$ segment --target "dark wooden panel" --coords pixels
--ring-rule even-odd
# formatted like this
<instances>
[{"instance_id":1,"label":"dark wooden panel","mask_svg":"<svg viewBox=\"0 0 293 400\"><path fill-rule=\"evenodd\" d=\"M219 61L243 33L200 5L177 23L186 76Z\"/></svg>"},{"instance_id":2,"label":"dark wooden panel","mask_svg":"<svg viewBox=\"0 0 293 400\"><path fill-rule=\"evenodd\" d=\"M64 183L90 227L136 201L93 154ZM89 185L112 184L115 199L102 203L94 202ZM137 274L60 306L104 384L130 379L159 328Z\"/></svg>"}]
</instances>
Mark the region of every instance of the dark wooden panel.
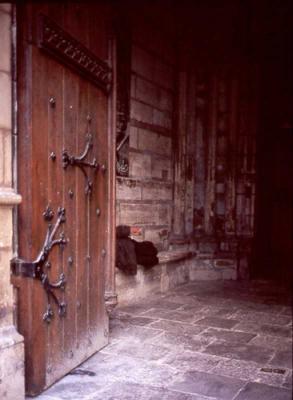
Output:
<instances>
[{"instance_id":1,"label":"dark wooden panel","mask_svg":"<svg viewBox=\"0 0 293 400\"><path fill-rule=\"evenodd\" d=\"M47 226L43 218L43 213L46 208L48 199L48 133L47 129L48 123L48 105L47 101L48 97L46 82L46 76L48 72L46 60L42 58L37 61L35 57L38 50L33 49L32 54L32 70L34 75L39 77L38 81L33 80L32 85L32 123L31 127L32 145L32 159L26 161L32 163L32 185L26 199L27 203L22 204L26 210L30 203L32 210L32 214L31 218L32 228L31 236L32 242L32 257L36 258L43 245L45 239ZM46 324L43 321L43 315L46 310L46 295L40 282L35 282L31 286L31 299L32 303L31 314L31 328L30 333L32 340L30 352L33 352L32 379L37 387L43 381L46 365L46 350L47 335L48 333ZM36 318L40 320L41 324L36 324Z\"/></svg>"},{"instance_id":2,"label":"dark wooden panel","mask_svg":"<svg viewBox=\"0 0 293 400\"><path fill-rule=\"evenodd\" d=\"M59 231L63 230L68 237L67 227L68 223L67 212L67 208L64 202L64 195L62 171L60 167L61 161L61 150L63 143L63 120L62 116L63 110L63 78L64 68L45 55L38 55L45 59L47 64L50 78L45 81L48 88L47 102L48 106L48 151L47 155L48 163L48 203L56 215L59 207L65 207L66 211L66 223ZM48 325L49 335L47 345L47 357L46 382L54 382L55 377L62 363L63 335L65 318L59 318L58 311L54 304L54 317ZM67 272L64 268L64 256L67 246L62 250L58 248L54 249L50 258L51 263L50 272L50 280L54 282L58 281L61 273L64 273L67 280ZM60 290L56 290L56 296L62 301L67 303L66 294ZM52 152L56 157L55 161Z\"/></svg>"},{"instance_id":3,"label":"dark wooden panel","mask_svg":"<svg viewBox=\"0 0 293 400\"><path fill-rule=\"evenodd\" d=\"M77 296L78 307L77 314L77 350L82 353L86 351L86 346L84 349L84 343L86 342L88 333L88 311L89 307L88 300L89 275L88 242L88 230L87 197L85 193L85 188L86 182L82 173L79 169L77 172L77 213L78 217L77 222ZM80 133L77 139L77 153L81 154L85 147L87 127L88 103L88 84L80 80L78 84L79 99L78 108L78 129Z\"/></svg>"},{"instance_id":4,"label":"dark wooden panel","mask_svg":"<svg viewBox=\"0 0 293 400\"><path fill-rule=\"evenodd\" d=\"M76 275L77 261L76 257L77 245L76 239L77 221L77 189L76 178L78 171L73 167L69 167L63 170L63 200L66 211L66 230L68 230L68 243L64 252L64 268L66 272L66 277L67 281L65 293L67 308L67 317L64 322L65 326L64 337L64 357L67 361L73 358L75 350L76 340ZM59 147L59 150L67 149L71 154L76 155L78 151L77 147L78 125L78 83L75 75L68 70L64 70L63 91L63 140L62 147Z\"/></svg>"},{"instance_id":5,"label":"dark wooden panel","mask_svg":"<svg viewBox=\"0 0 293 400\"><path fill-rule=\"evenodd\" d=\"M67 30L71 41L73 37L82 42L81 49L87 46L95 52L105 52L107 40L104 22L97 31L92 25L96 23L92 15L100 7L90 4L82 8L80 4L65 3L60 9L59 15L55 5L35 5L25 7L21 27L28 35L23 35L19 52L22 56L19 69L21 76L19 80L20 127L19 156L19 175L20 183L19 188L24 200L20 208L19 219L20 244L19 255L30 261L36 257L44 242L48 224L42 216L47 206L55 212L51 225L56 221L58 207L65 207L66 220L57 230L55 240L63 230L67 241L63 246L55 246L50 252L49 260L52 265L43 269L52 283L57 282L63 272L66 282L64 290L58 288L52 289L59 302L66 303L67 311L65 316L58 315L58 307L50 297L53 314L50 320L44 321L43 317L47 307L47 295L41 281L27 278L15 278L14 283L19 289L19 328L25 337L27 393L37 394L76 366L107 343L108 320L104 304L105 276L104 271L108 255L103 255L103 248L107 251L109 206L115 204L107 198L108 174L85 166L85 174L72 158L65 169L62 157L63 151L67 150L68 157L79 157L84 151L88 134L92 134L93 145L85 159L91 162L95 156L100 164L108 165L108 99L103 87L94 85L68 67L67 62L62 64L48 52L42 52L36 45L35 35L39 13L55 18L63 29ZM87 174L93 184L92 194L86 194ZM102 210L100 217L95 213L98 207ZM102 50L95 45L96 41L102 43ZM94 31L96 36L94 41L91 35ZM102 12L98 17L103 20Z\"/></svg>"},{"instance_id":6,"label":"dark wooden panel","mask_svg":"<svg viewBox=\"0 0 293 400\"><path fill-rule=\"evenodd\" d=\"M91 217L90 222L89 237L91 253L91 276L89 290L91 295L90 300L90 308L89 312L90 318L90 324L91 340L98 341L100 346L105 344L104 332L106 328L105 321L105 315L103 296L104 298L104 280L100 278L104 273L107 256L106 237L106 220L108 204L106 198L107 173L103 172L103 164L106 168L107 160L104 153L107 149L107 105L105 97L93 87L89 87L89 110L92 117L91 128L93 136L93 152L97 157L100 167L95 177L93 193L89 205L89 209ZM98 329L100 333L97 337L94 333Z\"/></svg>"}]
</instances>

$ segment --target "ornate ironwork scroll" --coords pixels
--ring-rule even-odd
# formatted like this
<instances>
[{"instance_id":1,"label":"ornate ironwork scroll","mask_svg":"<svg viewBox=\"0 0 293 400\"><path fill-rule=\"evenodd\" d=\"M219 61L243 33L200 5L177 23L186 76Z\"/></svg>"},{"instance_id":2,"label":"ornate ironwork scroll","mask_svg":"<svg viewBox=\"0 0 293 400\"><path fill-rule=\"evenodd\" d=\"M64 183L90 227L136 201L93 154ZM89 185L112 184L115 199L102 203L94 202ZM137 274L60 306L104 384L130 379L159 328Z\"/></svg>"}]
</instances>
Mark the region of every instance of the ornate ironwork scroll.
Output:
<instances>
[{"instance_id":1,"label":"ornate ironwork scroll","mask_svg":"<svg viewBox=\"0 0 293 400\"><path fill-rule=\"evenodd\" d=\"M64 232L61 232L57 240L55 237L60 226L62 224L66 221L65 213L65 209L60 207L57 212L57 219L54 225L50 222L48 225L46 237L44 243L40 252L35 260L31 262L26 261L20 258L15 258L11 260L11 271L15 276L19 276L36 279L40 281L47 295L47 308L43 316L43 320L49 323L52 319L54 315L53 309L51 303L51 299L57 305L59 316L65 316L66 312L66 303L59 301L59 300L54 292L55 289L65 290L66 281L64 273L61 273L57 282L51 282L46 270L50 268L51 264L49 260L49 256L54 246L58 246L62 248L67 242ZM43 215L44 219L47 221L52 221L54 217L54 211L48 206Z\"/></svg>"},{"instance_id":2,"label":"ornate ironwork scroll","mask_svg":"<svg viewBox=\"0 0 293 400\"><path fill-rule=\"evenodd\" d=\"M108 65L89 50L49 18L43 15L39 15L38 38L38 47L48 52L57 59L82 75L107 93L110 91L112 82L112 75L111 70Z\"/></svg>"},{"instance_id":3,"label":"ornate ironwork scroll","mask_svg":"<svg viewBox=\"0 0 293 400\"><path fill-rule=\"evenodd\" d=\"M93 183L88 174L86 169L89 168L93 169L97 172L99 165L95 157L91 162L86 160L88 154L93 145L92 140L92 135L88 133L86 136L86 142L84 150L80 156L73 156L69 154L67 150L63 150L62 156L63 166L64 170L69 166L77 166L82 172L84 176L86 181L85 192L86 195L91 195L93 187ZM104 168L105 170L105 166L101 166Z\"/></svg>"},{"instance_id":4,"label":"ornate ironwork scroll","mask_svg":"<svg viewBox=\"0 0 293 400\"><path fill-rule=\"evenodd\" d=\"M118 176L128 176L129 170L128 155L129 139L129 135L127 131L130 115L130 95L131 73L131 37L130 30L127 24L119 22L115 27L117 59L117 120L116 131L117 137L116 141L117 143L116 152L117 158L116 171Z\"/></svg>"}]
</instances>

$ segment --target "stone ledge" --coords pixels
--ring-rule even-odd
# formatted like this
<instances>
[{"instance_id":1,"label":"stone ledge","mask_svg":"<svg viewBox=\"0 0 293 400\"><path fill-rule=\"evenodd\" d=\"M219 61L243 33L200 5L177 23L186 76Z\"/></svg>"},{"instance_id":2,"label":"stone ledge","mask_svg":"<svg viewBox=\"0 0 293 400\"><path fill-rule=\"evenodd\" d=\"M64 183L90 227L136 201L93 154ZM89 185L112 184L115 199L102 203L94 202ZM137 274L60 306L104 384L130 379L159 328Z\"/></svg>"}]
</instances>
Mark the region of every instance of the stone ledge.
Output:
<instances>
[{"instance_id":1,"label":"stone ledge","mask_svg":"<svg viewBox=\"0 0 293 400\"><path fill-rule=\"evenodd\" d=\"M189 281L189 271L191 268L190 263L195 255L196 254L190 251L163 251L158 253L159 263L150 269L147 269L140 265L138 265L137 274L134 276L125 275L123 272L116 268L116 291L118 295L118 304L127 304L154 293L161 292L166 292L167 290Z\"/></svg>"},{"instance_id":2,"label":"stone ledge","mask_svg":"<svg viewBox=\"0 0 293 400\"><path fill-rule=\"evenodd\" d=\"M9 188L10 189L6 188L0 187L0 207L1 205L6 206L11 206L16 205L21 203L22 199L21 195L17 194L13 189Z\"/></svg>"},{"instance_id":3,"label":"stone ledge","mask_svg":"<svg viewBox=\"0 0 293 400\"><path fill-rule=\"evenodd\" d=\"M184 283L200 280L235 280L237 277L236 259L225 260L216 258L212 255L202 257L202 255L190 250L171 250L158 253L159 263L152 268L148 269L138 264L137 275L125 275L123 272L116 268L116 291L118 295L118 304L128 304L156 293L163 293Z\"/></svg>"},{"instance_id":4,"label":"stone ledge","mask_svg":"<svg viewBox=\"0 0 293 400\"><path fill-rule=\"evenodd\" d=\"M162 251L158 253L159 264L175 262L176 261L180 261L182 260L191 258L196 256L196 253L191 251L179 250L169 250L167 251Z\"/></svg>"}]
</instances>

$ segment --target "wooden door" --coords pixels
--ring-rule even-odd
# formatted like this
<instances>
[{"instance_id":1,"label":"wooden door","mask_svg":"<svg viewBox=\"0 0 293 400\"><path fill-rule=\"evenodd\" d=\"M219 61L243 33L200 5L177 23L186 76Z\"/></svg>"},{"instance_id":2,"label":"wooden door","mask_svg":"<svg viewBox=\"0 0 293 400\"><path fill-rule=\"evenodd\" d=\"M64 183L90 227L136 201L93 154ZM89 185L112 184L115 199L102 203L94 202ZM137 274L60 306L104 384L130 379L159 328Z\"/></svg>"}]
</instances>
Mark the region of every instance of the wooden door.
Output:
<instances>
[{"instance_id":1,"label":"wooden door","mask_svg":"<svg viewBox=\"0 0 293 400\"><path fill-rule=\"evenodd\" d=\"M108 40L106 27L108 11L105 6L82 2L69 3L31 3L18 9L18 126L19 130L18 153L18 189L23 198L18 217L18 258L12 261L13 282L18 291L18 326L25 339L26 392L33 395L40 392L108 343L108 319L104 304L105 280L105 271L110 251L108 247L113 203L109 189L112 168L109 164L109 150L108 108L111 85L111 71L106 61L108 57Z\"/></svg>"}]
</instances>

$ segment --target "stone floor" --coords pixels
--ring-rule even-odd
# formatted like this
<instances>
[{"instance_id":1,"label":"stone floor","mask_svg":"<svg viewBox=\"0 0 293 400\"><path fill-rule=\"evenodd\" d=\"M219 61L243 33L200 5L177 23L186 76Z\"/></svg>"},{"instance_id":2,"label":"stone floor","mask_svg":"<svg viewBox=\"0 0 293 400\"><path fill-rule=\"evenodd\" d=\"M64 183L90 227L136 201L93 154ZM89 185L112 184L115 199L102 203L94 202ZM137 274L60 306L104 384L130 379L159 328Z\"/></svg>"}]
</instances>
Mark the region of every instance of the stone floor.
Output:
<instances>
[{"instance_id":1,"label":"stone floor","mask_svg":"<svg viewBox=\"0 0 293 400\"><path fill-rule=\"evenodd\" d=\"M59 399L84 400L201 400L207 399L236 400L292 400L292 312L290 299L282 289L270 286L267 282L244 283L232 281L208 281L184 285L164 295L155 295L138 304L116 308L111 323L111 340L109 345L37 398L39 400L55 400Z\"/></svg>"}]
</instances>

